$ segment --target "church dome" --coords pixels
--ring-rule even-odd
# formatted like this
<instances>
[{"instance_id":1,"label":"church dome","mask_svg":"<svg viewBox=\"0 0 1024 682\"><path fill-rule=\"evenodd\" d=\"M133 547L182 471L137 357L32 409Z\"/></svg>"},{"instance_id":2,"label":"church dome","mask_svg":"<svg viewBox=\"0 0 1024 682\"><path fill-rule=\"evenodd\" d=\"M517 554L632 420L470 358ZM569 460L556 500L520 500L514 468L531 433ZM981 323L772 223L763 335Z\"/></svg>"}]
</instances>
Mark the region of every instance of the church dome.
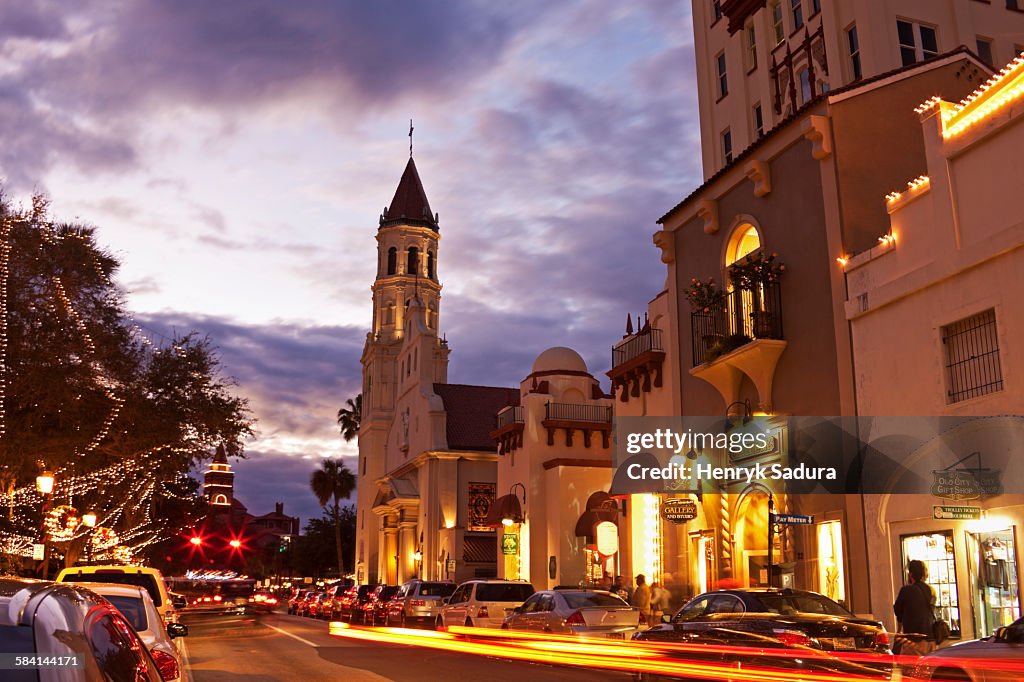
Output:
<instances>
[{"instance_id":1,"label":"church dome","mask_svg":"<svg viewBox=\"0 0 1024 682\"><path fill-rule=\"evenodd\" d=\"M567 371L588 373L588 369L582 357L573 349L565 347L553 347L542 352L533 363L531 373Z\"/></svg>"}]
</instances>

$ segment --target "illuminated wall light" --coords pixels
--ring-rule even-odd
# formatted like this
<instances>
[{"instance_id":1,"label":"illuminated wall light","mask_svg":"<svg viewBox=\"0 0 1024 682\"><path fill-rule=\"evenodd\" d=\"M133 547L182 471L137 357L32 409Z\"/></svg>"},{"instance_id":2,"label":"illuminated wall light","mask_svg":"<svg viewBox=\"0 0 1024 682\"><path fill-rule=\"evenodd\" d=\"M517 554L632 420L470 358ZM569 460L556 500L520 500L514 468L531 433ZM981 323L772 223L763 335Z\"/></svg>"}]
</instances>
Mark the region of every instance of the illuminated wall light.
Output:
<instances>
[{"instance_id":1,"label":"illuminated wall light","mask_svg":"<svg viewBox=\"0 0 1024 682\"><path fill-rule=\"evenodd\" d=\"M893 202L897 200L902 196L900 192L894 192L887 194L885 198L887 202Z\"/></svg>"},{"instance_id":2,"label":"illuminated wall light","mask_svg":"<svg viewBox=\"0 0 1024 682\"><path fill-rule=\"evenodd\" d=\"M845 267L849 261L849 258L845 256L841 256L836 258L836 261L841 265L839 266Z\"/></svg>"}]
</instances>

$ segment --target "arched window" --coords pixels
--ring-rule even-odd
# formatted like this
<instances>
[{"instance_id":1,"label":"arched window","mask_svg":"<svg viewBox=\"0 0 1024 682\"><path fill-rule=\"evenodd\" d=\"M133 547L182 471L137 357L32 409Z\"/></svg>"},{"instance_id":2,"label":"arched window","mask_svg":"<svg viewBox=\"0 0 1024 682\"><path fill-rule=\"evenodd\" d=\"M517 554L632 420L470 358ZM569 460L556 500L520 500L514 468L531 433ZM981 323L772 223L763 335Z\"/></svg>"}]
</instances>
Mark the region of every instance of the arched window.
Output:
<instances>
[{"instance_id":1,"label":"arched window","mask_svg":"<svg viewBox=\"0 0 1024 682\"><path fill-rule=\"evenodd\" d=\"M407 274L413 275L418 273L419 261L418 257L419 255L418 247L411 247L408 249L407 268Z\"/></svg>"},{"instance_id":2,"label":"arched window","mask_svg":"<svg viewBox=\"0 0 1024 682\"><path fill-rule=\"evenodd\" d=\"M394 319L395 313L395 306L393 303L389 303L384 310L384 314L383 325L393 325L395 321Z\"/></svg>"},{"instance_id":3,"label":"arched window","mask_svg":"<svg viewBox=\"0 0 1024 682\"><path fill-rule=\"evenodd\" d=\"M225 494L217 494L213 500L213 504L222 505L228 505L228 500Z\"/></svg>"},{"instance_id":4,"label":"arched window","mask_svg":"<svg viewBox=\"0 0 1024 682\"><path fill-rule=\"evenodd\" d=\"M433 280L435 276L434 271L434 255L432 251L427 251L427 277Z\"/></svg>"},{"instance_id":5,"label":"arched window","mask_svg":"<svg viewBox=\"0 0 1024 682\"><path fill-rule=\"evenodd\" d=\"M397 264L397 250L394 246L388 249L387 262L387 274L392 275L396 274Z\"/></svg>"},{"instance_id":6,"label":"arched window","mask_svg":"<svg viewBox=\"0 0 1024 682\"><path fill-rule=\"evenodd\" d=\"M730 266L738 261L760 249L761 245L760 236L756 227L748 223L737 226L730 239L726 251L725 263L726 267Z\"/></svg>"},{"instance_id":7,"label":"arched window","mask_svg":"<svg viewBox=\"0 0 1024 682\"><path fill-rule=\"evenodd\" d=\"M802 69L799 73L800 99L801 104L808 102L811 99L812 95L811 83L808 69Z\"/></svg>"}]
</instances>

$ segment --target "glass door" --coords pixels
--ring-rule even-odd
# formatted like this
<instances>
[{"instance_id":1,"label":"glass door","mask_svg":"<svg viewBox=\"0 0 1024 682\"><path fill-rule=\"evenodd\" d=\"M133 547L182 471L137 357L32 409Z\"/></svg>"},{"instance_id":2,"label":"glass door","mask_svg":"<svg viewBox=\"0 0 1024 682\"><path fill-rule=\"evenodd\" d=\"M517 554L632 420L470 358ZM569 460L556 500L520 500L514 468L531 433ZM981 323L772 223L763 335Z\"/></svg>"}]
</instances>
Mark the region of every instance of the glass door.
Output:
<instances>
[{"instance_id":1,"label":"glass door","mask_svg":"<svg viewBox=\"0 0 1024 682\"><path fill-rule=\"evenodd\" d=\"M907 566L911 560L922 560L928 569L927 584L932 587L936 598L936 615L948 624L953 638L961 637L961 622L953 540L953 531L949 531L901 536L903 574L901 579L906 580Z\"/></svg>"},{"instance_id":2,"label":"glass door","mask_svg":"<svg viewBox=\"0 0 1024 682\"><path fill-rule=\"evenodd\" d=\"M1014 527L998 531L975 533L967 533L969 571L975 620L976 637L989 637L998 628L1012 623L1021 615L1017 569L1015 534Z\"/></svg>"}]
</instances>

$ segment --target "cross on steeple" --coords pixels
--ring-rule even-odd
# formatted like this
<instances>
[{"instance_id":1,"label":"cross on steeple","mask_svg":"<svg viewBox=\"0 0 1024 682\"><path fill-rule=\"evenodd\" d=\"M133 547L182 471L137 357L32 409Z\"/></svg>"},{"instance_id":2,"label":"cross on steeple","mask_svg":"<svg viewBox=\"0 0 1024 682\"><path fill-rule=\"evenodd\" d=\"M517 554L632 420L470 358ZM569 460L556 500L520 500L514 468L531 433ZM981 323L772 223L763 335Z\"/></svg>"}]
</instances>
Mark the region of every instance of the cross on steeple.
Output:
<instances>
[{"instance_id":1,"label":"cross on steeple","mask_svg":"<svg viewBox=\"0 0 1024 682\"><path fill-rule=\"evenodd\" d=\"M413 119L410 119L409 134L408 132L409 138L409 145L410 159L413 155L413 133L414 129L413 124Z\"/></svg>"}]
</instances>

